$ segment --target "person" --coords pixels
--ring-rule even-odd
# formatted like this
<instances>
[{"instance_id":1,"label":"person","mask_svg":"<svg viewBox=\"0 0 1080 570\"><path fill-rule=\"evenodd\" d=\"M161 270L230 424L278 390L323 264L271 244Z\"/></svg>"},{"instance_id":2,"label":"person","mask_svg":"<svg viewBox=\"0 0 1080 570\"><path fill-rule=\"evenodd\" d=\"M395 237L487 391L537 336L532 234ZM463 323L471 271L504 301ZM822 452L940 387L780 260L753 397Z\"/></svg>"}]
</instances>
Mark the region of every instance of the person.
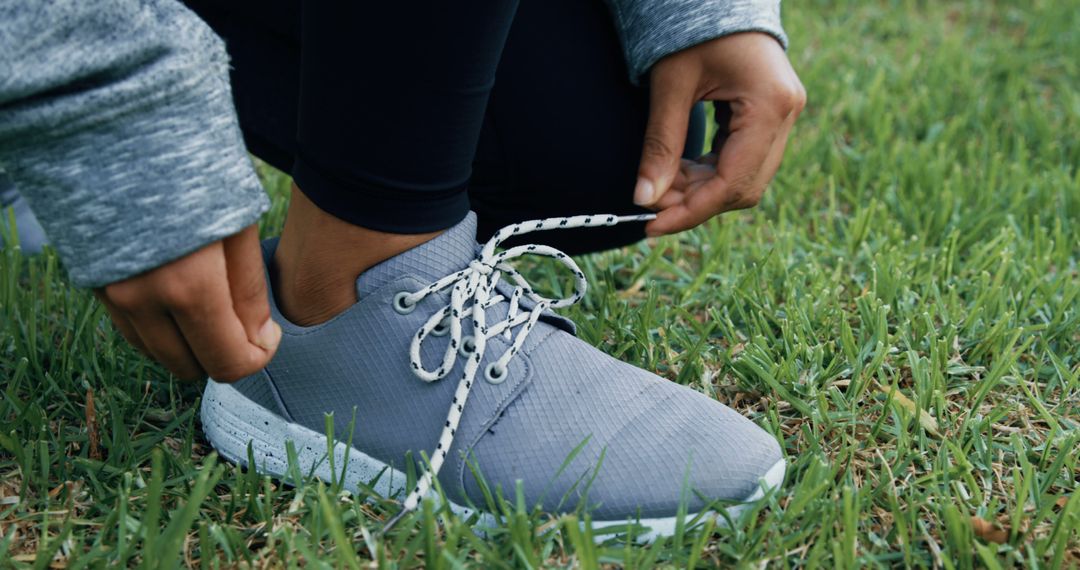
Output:
<instances>
[{"instance_id":1,"label":"person","mask_svg":"<svg viewBox=\"0 0 1080 570\"><path fill-rule=\"evenodd\" d=\"M484 504L485 488L522 486L526 501L555 511L588 506L598 527L638 518L659 534L673 529L680 502L693 514L729 500L741 507L784 479L784 459L776 438L710 397L613 358L574 337L574 324L552 312L584 294L584 275L568 255L683 231L727 210L755 206L777 169L806 95L786 55L776 0L612 0L601 2L326 3L285 0L259 4L120 0L34 3L0 0L0 160L39 217L75 284L93 288L123 337L184 380L211 378L203 398L202 421L207 438L226 457L272 475L286 474L286 441L321 477L333 477L323 456L332 447L349 485L370 484L387 495L403 491L405 514L438 484L454 509ZM245 149L293 175L294 185L281 238L260 244L255 223L268 206ZM528 253L549 256L569 268L576 291L564 300L539 296L509 262ZM691 111L698 101L714 101L724 124L713 154L681 159ZM412 488L402 490L410 460L421 475Z\"/></svg>"}]
</instances>

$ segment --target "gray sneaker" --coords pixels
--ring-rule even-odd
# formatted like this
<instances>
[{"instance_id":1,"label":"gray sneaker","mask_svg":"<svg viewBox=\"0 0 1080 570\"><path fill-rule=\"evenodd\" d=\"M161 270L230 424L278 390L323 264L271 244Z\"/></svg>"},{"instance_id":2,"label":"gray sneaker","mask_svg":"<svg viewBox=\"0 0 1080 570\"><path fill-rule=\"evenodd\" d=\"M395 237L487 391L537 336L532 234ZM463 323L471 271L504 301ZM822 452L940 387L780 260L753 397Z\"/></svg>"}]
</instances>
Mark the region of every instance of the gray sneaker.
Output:
<instances>
[{"instance_id":1,"label":"gray sneaker","mask_svg":"<svg viewBox=\"0 0 1080 570\"><path fill-rule=\"evenodd\" d=\"M659 536L672 533L681 501L693 515L719 499L736 503L729 512L763 496L763 490L782 484L785 463L775 438L728 407L700 393L613 358L574 336L574 323L549 311L576 302L584 292L584 275L567 255L544 245L522 245L497 253L496 246L508 236L561 227L608 225L642 217L584 216L527 222L502 229L481 249L475 241L475 215L434 239L369 269L357 279L358 303L326 323L311 327L295 326L271 308L284 333L277 355L265 370L232 385L208 382L202 407L204 433L224 457L246 465L250 442L257 470L277 477L287 474L286 441L292 440L302 469L317 465L315 475L330 481L325 415L333 413L337 475L344 471L347 489L370 484L381 494L392 497L404 490L407 453L417 461L418 482L404 498L404 514L430 492L431 476L435 474L454 510L486 503L470 465L475 465L488 486L511 494L521 480L527 502L551 511L570 511L581 505L591 511L595 527L622 525L635 519ZM567 265L578 283L573 297L549 300L536 294L506 260L526 254L547 255ZM268 263L276 244L268 241L263 249Z\"/></svg>"}]
</instances>

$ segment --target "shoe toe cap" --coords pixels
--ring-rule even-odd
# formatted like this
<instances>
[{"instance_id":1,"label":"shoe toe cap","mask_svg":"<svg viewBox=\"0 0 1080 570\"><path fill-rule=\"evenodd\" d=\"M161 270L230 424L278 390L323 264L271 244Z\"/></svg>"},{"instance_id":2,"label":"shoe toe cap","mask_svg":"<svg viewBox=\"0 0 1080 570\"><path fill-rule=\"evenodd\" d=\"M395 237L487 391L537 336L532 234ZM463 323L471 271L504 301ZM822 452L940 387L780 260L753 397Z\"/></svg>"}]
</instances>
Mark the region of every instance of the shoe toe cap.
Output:
<instances>
[{"instance_id":1,"label":"shoe toe cap","mask_svg":"<svg viewBox=\"0 0 1080 570\"><path fill-rule=\"evenodd\" d=\"M521 480L528 504L541 504L549 511L568 511L585 501L596 520L619 520L639 516L643 518L673 516L684 501L691 514L720 501L747 501L760 491L762 478L776 486L783 475L782 452L774 437L741 414L694 390L670 382L612 358L589 368L593 381L562 384L540 366L537 380L478 441L473 445L470 452L489 487L502 486L504 496L513 496L513 487ZM465 492L475 501L483 500L478 483L464 468ZM560 368L573 363L562 362L558 371L567 376L576 372Z\"/></svg>"},{"instance_id":2,"label":"shoe toe cap","mask_svg":"<svg viewBox=\"0 0 1080 570\"><path fill-rule=\"evenodd\" d=\"M689 513L700 511L716 501L737 502L752 500L761 494L762 480L769 486L778 485L783 475L783 459L780 446L772 435L733 410L703 395L683 387L672 386L677 389L668 397L649 406L646 413L625 425L607 441L603 467L604 485L595 488L588 498L607 516L614 517L639 514L644 517L671 516L684 501Z\"/></svg>"}]
</instances>

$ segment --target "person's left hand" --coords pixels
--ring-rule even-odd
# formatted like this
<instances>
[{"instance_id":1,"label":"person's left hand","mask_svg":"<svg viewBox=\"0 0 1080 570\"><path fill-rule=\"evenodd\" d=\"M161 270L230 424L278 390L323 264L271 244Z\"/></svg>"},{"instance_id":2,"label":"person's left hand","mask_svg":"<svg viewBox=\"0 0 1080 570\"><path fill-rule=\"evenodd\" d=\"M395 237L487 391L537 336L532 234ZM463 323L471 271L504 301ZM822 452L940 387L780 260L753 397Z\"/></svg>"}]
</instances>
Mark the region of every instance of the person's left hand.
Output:
<instances>
[{"instance_id":1,"label":"person's left hand","mask_svg":"<svg viewBox=\"0 0 1080 570\"><path fill-rule=\"evenodd\" d=\"M674 233L692 228L723 212L756 206L780 164L789 134L806 101L806 93L779 43L771 36L755 31L718 38L670 55L657 62L650 72L650 111L634 200L636 204L658 210L657 218L646 225L646 233L652 236ZM681 159L691 107L700 100L728 101L732 109L729 134L721 148L695 161Z\"/></svg>"}]
</instances>

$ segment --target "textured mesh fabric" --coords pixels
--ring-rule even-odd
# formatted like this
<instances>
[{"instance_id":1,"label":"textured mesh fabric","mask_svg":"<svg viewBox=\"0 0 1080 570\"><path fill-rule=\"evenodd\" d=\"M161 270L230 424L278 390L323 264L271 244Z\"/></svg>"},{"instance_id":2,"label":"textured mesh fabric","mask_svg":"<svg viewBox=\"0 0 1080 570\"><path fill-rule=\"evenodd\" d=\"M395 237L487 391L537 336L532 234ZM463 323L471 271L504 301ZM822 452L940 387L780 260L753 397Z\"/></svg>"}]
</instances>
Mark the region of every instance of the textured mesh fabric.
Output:
<instances>
[{"instance_id":1,"label":"textured mesh fabric","mask_svg":"<svg viewBox=\"0 0 1080 570\"><path fill-rule=\"evenodd\" d=\"M496 385L477 377L447 460L438 478L453 502L483 504L483 498L464 460L473 457L489 486L512 490L519 479L531 504L542 500L545 509L572 508L585 496L585 487L574 483L600 465L586 496L598 518L673 515L688 482L691 511L705 504L696 496L742 500L755 489L757 481L782 456L774 438L737 413L701 394L610 357L568 333L561 320L549 319L538 322L519 354L510 361L508 379ZM309 328L291 324L272 306L275 319L282 324L283 338L277 354L265 372L236 384L243 394L285 418L322 433L325 413L334 414L335 435L368 455L401 469L407 453L430 453L443 426L464 363L460 358L447 378L431 383L423 382L410 371L408 346L422 323L449 301L446 293L431 295L405 316L392 308L396 293L416 290L467 265L476 252L474 215L466 220L429 242L367 270L357 281L358 303L328 322ZM449 336L427 339L420 354L429 367L442 358ZM481 370L508 348L509 342L500 336L490 339ZM559 478L554 477L572 450L588 437L588 442ZM488 309L489 323L505 318L506 304ZM269 260L274 244L269 241L263 249Z\"/></svg>"},{"instance_id":2,"label":"textured mesh fabric","mask_svg":"<svg viewBox=\"0 0 1080 570\"><path fill-rule=\"evenodd\" d=\"M738 500L747 497L756 489L758 479L781 458L780 448L772 436L736 412L698 392L663 379L603 354L578 338L562 333L550 336L530 354L535 379L504 414L504 419L490 428L470 449L486 481L505 485L518 479L545 483L524 487L529 505L541 500L549 510L561 503L572 508L584 497L598 519L620 518L639 511L642 517L670 516L675 511L687 483L689 512L699 511L707 503L700 498ZM572 450L589 436L587 444L556 480L552 480ZM478 485L467 472L464 481L469 497L480 496ZM584 485L595 473L591 486Z\"/></svg>"}]
</instances>

